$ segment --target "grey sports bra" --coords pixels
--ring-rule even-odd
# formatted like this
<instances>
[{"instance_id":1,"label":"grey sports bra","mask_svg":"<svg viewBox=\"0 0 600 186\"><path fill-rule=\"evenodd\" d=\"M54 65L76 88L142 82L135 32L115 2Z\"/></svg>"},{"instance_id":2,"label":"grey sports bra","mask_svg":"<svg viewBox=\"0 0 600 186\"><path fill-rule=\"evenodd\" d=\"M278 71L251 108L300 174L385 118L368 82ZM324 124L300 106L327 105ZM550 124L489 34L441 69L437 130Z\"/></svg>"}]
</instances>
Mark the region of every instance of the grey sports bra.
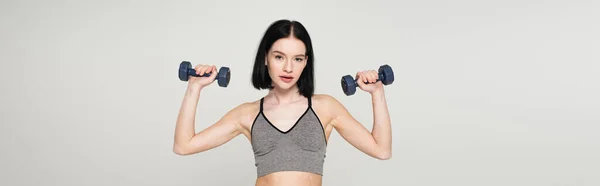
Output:
<instances>
[{"instance_id":1,"label":"grey sports bra","mask_svg":"<svg viewBox=\"0 0 600 186\"><path fill-rule=\"evenodd\" d=\"M255 165L257 168L257 176L260 177L274 172L285 171L297 171L308 172L323 175L323 167L327 144L323 127L318 117L312 108L312 102L310 96L308 99L308 106L306 110L291 128L286 131L282 131L272 124L263 113L263 108L264 96L260 101L260 110L255 119L251 128L251 142L255 158Z\"/></svg>"}]
</instances>

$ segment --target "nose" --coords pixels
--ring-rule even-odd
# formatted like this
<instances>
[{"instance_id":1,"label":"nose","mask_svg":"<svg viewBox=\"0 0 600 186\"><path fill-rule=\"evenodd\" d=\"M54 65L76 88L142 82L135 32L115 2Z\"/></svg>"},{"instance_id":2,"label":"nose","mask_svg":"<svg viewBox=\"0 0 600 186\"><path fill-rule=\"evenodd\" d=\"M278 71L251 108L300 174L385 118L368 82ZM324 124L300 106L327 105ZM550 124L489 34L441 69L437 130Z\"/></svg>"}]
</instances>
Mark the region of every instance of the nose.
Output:
<instances>
[{"instance_id":1,"label":"nose","mask_svg":"<svg viewBox=\"0 0 600 186\"><path fill-rule=\"evenodd\" d=\"M292 73L293 68L292 67L293 63L289 61L286 61L284 65L284 66L283 70L288 73Z\"/></svg>"}]
</instances>

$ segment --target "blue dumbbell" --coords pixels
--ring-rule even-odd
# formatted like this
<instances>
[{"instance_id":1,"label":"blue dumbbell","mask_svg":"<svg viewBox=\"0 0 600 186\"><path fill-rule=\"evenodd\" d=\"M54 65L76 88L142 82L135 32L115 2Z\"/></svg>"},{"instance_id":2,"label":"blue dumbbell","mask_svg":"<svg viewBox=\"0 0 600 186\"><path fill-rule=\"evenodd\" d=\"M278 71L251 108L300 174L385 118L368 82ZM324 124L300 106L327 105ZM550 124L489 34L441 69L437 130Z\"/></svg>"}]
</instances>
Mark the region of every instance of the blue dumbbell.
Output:
<instances>
[{"instance_id":1,"label":"blue dumbbell","mask_svg":"<svg viewBox=\"0 0 600 186\"><path fill-rule=\"evenodd\" d=\"M381 65L378 71L378 78L376 82L381 81L384 85L388 85L393 83L394 79L394 76L392 68L388 65ZM356 91L356 87L357 89L358 85L356 81L351 75L346 75L342 77L341 82L341 86L344 93L348 96L353 95Z\"/></svg>"},{"instance_id":2,"label":"blue dumbbell","mask_svg":"<svg viewBox=\"0 0 600 186\"><path fill-rule=\"evenodd\" d=\"M179 79L182 81L188 81L189 77L189 76L200 77L208 77L212 74L210 73L204 74L202 75L196 74L196 70L192 67L191 63L187 61L184 61L180 63L178 74L179 74ZM218 72L217 77L214 79L217 80L220 87L227 87L230 81L230 75L231 73L229 68L227 67L221 67Z\"/></svg>"}]
</instances>

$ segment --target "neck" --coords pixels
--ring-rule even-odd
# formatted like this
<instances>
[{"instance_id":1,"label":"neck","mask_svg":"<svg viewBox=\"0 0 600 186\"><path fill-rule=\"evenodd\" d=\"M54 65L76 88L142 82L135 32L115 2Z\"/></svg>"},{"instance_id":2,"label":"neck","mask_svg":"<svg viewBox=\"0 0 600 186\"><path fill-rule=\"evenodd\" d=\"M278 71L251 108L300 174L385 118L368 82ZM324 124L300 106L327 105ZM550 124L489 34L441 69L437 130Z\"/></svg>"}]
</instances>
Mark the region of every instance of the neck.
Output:
<instances>
[{"instance_id":1,"label":"neck","mask_svg":"<svg viewBox=\"0 0 600 186\"><path fill-rule=\"evenodd\" d=\"M285 104L297 101L303 97L300 93L299 95L299 90L296 85L291 88L286 90L275 88L269 91L267 97L272 97L277 104Z\"/></svg>"}]
</instances>

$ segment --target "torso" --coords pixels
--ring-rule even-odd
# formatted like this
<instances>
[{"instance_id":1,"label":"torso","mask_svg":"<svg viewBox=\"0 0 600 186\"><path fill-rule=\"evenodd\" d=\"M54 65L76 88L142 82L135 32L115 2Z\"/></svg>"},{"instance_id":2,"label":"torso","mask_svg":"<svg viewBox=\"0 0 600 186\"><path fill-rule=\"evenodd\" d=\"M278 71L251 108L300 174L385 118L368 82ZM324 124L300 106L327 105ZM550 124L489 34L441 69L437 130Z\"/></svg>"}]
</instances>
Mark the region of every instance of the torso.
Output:
<instances>
[{"instance_id":1,"label":"torso","mask_svg":"<svg viewBox=\"0 0 600 186\"><path fill-rule=\"evenodd\" d=\"M322 186L322 177L319 175L311 173L294 171L286 171L284 172L280 172L272 173L268 175L261 177L256 180L256 186Z\"/></svg>"},{"instance_id":2,"label":"torso","mask_svg":"<svg viewBox=\"0 0 600 186\"><path fill-rule=\"evenodd\" d=\"M275 127L279 130L285 132L290 130L306 110L307 106L307 100L306 99L287 105L278 107L265 102L263 106L263 113L273 125ZM321 175L307 172L293 171L284 171L282 172L276 172L257 178L256 182L256 186L276 186L281 185L292 186L296 185L311 186L320 186L322 181ZM324 130L325 137L325 141L328 141L330 135L333 127L330 124L333 118L328 114L320 95L314 95L312 98L312 109L319 118ZM251 132L253 123L260 110L260 100L248 104L241 122L240 131L246 136L250 143L252 143L252 139Z\"/></svg>"}]
</instances>

